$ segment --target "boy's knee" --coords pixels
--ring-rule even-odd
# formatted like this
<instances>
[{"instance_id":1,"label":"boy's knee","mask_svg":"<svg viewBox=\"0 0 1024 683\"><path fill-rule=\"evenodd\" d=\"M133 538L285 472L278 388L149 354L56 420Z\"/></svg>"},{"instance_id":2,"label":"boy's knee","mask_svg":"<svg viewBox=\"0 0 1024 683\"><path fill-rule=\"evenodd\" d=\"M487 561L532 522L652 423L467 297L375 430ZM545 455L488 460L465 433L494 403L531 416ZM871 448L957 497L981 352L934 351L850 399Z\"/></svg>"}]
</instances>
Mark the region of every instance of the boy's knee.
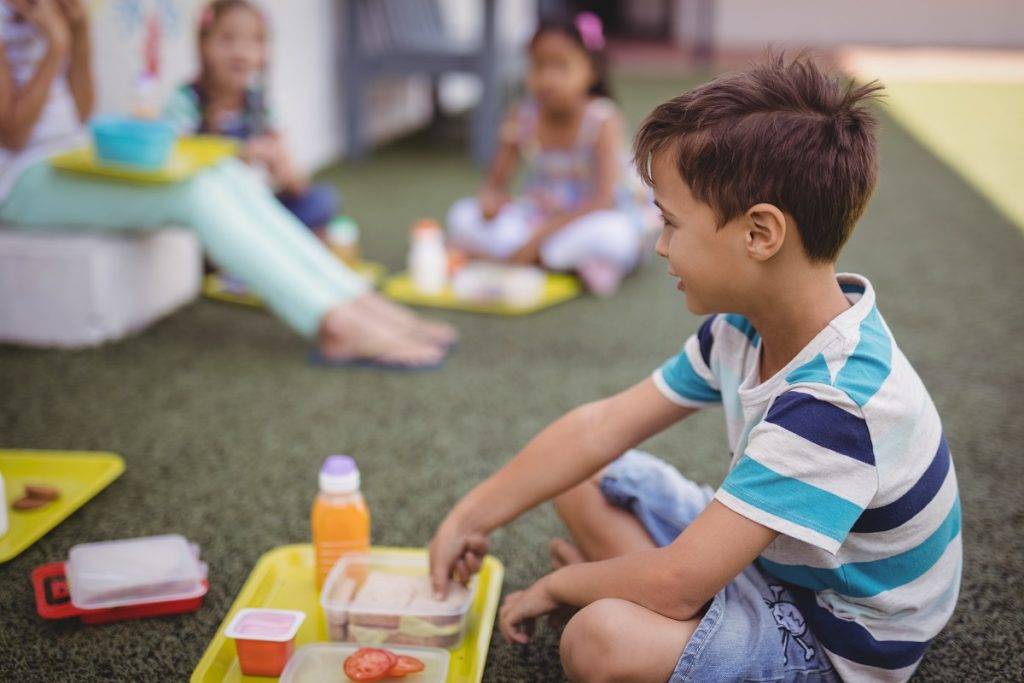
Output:
<instances>
[{"instance_id":1,"label":"boy's knee","mask_svg":"<svg viewBox=\"0 0 1024 683\"><path fill-rule=\"evenodd\" d=\"M561 637L560 648L561 661L566 675L570 680L593 682L617 680L630 674L629 655L622 650L621 632L617 630L617 624L621 624L623 607L628 603L615 599L601 599L580 610L567 624Z\"/></svg>"}]
</instances>

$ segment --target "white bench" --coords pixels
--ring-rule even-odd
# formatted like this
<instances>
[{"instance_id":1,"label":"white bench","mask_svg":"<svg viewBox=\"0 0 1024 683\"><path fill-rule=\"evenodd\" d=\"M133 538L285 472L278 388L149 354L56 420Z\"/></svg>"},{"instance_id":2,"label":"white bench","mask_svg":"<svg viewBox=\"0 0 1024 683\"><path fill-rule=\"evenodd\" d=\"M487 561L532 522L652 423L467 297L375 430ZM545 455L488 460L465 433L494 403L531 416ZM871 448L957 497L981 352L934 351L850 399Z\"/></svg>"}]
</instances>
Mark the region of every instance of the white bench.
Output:
<instances>
[{"instance_id":1,"label":"white bench","mask_svg":"<svg viewBox=\"0 0 1024 683\"><path fill-rule=\"evenodd\" d=\"M193 233L180 229L104 233L98 232L43 230L23 231L0 225L0 342L39 347L80 348L115 340L142 329L194 299L200 290L202 270L201 248Z\"/></svg>"}]
</instances>

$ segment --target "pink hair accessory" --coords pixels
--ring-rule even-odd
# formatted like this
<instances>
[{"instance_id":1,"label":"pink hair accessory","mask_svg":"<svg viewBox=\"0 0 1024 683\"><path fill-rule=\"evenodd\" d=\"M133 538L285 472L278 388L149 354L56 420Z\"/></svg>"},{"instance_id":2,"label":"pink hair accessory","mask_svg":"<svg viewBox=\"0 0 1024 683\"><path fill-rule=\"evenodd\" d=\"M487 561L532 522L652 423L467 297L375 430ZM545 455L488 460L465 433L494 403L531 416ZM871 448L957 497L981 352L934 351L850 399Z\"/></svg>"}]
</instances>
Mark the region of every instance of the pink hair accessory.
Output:
<instances>
[{"instance_id":1,"label":"pink hair accessory","mask_svg":"<svg viewBox=\"0 0 1024 683\"><path fill-rule=\"evenodd\" d=\"M579 32L585 47L590 51L595 52L605 48L605 41L602 23L599 17L595 14L591 12L582 12L576 16L574 24Z\"/></svg>"},{"instance_id":2,"label":"pink hair accessory","mask_svg":"<svg viewBox=\"0 0 1024 683\"><path fill-rule=\"evenodd\" d=\"M200 20L199 24L201 29L208 29L211 25L214 19L214 13L212 5L207 5L202 12L200 16Z\"/></svg>"}]
</instances>

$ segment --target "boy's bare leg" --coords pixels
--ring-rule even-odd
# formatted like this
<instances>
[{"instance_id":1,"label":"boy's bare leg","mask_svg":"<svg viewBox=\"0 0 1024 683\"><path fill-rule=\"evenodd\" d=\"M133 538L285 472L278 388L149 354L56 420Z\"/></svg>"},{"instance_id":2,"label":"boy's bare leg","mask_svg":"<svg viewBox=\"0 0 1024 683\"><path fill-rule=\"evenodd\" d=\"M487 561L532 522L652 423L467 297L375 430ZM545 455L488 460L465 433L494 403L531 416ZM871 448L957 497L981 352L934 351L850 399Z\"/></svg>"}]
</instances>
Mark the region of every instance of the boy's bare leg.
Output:
<instances>
[{"instance_id":1,"label":"boy's bare leg","mask_svg":"<svg viewBox=\"0 0 1024 683\"><path fill-rule=\"evenodd\" d=\"M615 599L602 599L580 610L569 622L561 636L560 652L563 667L568 679L575 681L665 681L669 679L686 645L699 624L699 618L683 621L674 620L627 601Z\"/></svg>"},{"instance_id":2,"label":"boy's bare leg","mask_svg":"<svg viewBox=\"0 0 1024 683\"><path fill-rule=\"evenodd\" d=\"M599 484L602 473L555 498L554 503L557 512L566 525L583 560L596 561L657 547L640 522L629 512L610 504L600 491ZM553 563L569 564L578 561L565 547L564 543L552 542L550 547Z\"/></svg>"}]
</instances>

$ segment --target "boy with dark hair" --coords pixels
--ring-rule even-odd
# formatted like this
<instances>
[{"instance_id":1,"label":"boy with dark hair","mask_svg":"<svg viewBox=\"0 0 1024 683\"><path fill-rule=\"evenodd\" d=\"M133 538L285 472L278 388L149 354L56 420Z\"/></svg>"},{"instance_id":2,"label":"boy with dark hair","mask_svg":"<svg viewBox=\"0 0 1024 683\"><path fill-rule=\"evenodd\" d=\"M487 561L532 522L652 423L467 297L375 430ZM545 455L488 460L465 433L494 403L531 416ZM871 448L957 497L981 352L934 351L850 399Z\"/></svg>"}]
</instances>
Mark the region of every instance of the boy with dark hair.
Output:
<instances>
[{"instance_id":1,"label":"boy with dark hair","mask_svg":"<svg viewBox=\"0 0 1024 683\"><path fill-rule=\"evenodd\" d=\"M463 581L478 568L491 531L551 498L575 542L552 541L555 571L506 599L500 614L500 630L512 642L527 642L534 619L563 605L580 608L562 633L560 656L568 677L580 680L905 680L914 672L930 641L945 626L957 602L961 565L960 508L955 474L935 406L877 310L874 290L862 276L835 273L835 260L868 201L876 179L875 122L867 106L881 86L843 87L806 59L771 58L743 73L724 76L661 105L646 119L636 139L637 167L653 189L666 223L657 247L692 313L711 314L680 351L645 380L615 396L576 408L544 430L503 468L464 497L442 522L430 546L434 587L443 593L451 575ZM688 481L674 467L632 448L702 407L722 405L732 457L728 474L717 492Z\"/></svg>"}]
</instances>

